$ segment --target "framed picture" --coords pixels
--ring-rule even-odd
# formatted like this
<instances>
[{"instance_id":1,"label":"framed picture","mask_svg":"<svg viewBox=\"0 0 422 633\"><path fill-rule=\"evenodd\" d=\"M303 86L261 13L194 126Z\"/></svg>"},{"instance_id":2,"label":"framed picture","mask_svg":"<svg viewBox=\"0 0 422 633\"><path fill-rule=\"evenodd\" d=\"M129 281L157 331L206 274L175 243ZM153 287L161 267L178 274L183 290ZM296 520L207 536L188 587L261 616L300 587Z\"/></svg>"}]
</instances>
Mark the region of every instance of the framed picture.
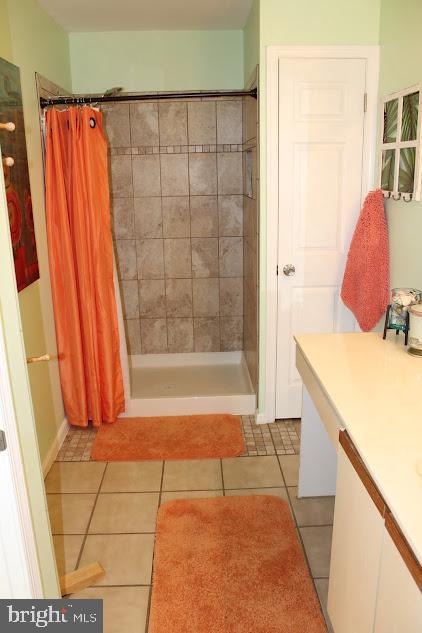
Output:
<instances>
[{"instance_id":1,"label":"framed picture","mask_svg":"<svg viewBox=\"0 0 422 633\"><path fill-rule=\"evenodd\" d=\"M0 123L12 122L15 126L14 132L0 129L0 144L3 160L3 173L5 182L6 194L15 269L18 292L39 278L39 271L33 218L31 193L28 169L28 165L19 68L0 58ZM5 158L12 159L13 164L7 166Z\"/></svg>"},{"instance_id":2,"label":"framed picture","mask_svg":"<svg viewBox=\"0 0 422 633\"><path fill-rule=\"evenodd\" d=\"M401 199L407 202L411 200L421 200L421 151L420 142L421 128L420 119L422 92L420 83L402 91L389 95L384 99L380 162L379 185L386 196L397 200Z\"/></svg>"}]
</instances>

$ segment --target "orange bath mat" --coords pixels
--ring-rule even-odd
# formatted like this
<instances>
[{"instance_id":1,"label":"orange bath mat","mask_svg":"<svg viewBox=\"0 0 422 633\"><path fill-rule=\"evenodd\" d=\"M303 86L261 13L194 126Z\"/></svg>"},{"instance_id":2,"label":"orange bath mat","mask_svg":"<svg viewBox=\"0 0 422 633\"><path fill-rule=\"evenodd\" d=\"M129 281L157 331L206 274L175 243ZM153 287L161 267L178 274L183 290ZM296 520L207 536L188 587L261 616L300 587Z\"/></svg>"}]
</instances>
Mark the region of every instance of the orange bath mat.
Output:
<instances>
[{"instance_id":1,"label":"orange bath mat","mask_svg":"<svg viewBox=\"0 0 422 633\"><path fill-rule=\"evenodd\" d=\"M244 451L244 442L239 416L225 414L219 415L207 415L119 418L115 424L103 424L98 431L92 449L91 456L94 460L105 461L171 460L178 459L220 458L241 455Z\"/></svg>"},{"instance_id":2,"label":"orange bath mat","mask_svg":"<svg viewBox=\"0 0 422 633\"><path fill-rule=\"evenodd\" d=\"M158 515L154 561L153 585L149 633L298 633L325 633L326 629L317 598L295 531L294 525L286 502L271 496L241 496L209 499L171 501L161 506Z\"/></svg>"}]
</instances>

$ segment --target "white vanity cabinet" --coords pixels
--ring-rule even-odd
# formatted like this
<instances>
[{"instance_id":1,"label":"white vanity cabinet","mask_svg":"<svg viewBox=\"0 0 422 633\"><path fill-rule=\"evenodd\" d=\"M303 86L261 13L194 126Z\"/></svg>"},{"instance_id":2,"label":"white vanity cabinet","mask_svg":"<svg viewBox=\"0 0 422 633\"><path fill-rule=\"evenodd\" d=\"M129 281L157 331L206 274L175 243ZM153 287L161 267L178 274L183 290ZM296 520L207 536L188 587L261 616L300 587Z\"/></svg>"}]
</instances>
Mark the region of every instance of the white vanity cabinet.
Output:
<instances>
[{"instance_id":1,"label":"white vanity cabinet","mask_svg":"<svg viewBox=\"0 0 422 633\"><path fill-rule=\"evenodd\" d=\"M328 597L328 611L335 633L422 633L422 569L391 514L347 433L343 430L339 435L337 482Z\"/></svg>"},{"instance_id":2,"label":"white vanity cabinet","mask_svg":"<svg viewBox=\"0 0 422 633\"><path fill-rule=\"evenodd\" d=\"M422 377L422 363L409 356L399 337L394 336L384 341L379 333L356 333L305 334L296 336L297 348L296 365L304 384L299 490L300 496L329 494L336 488L336 493L328 597L328 611L335 633L422 633L422 488L419 464L422 460L422 430L420 408ZM337 455L337 472L333 467L336 457L332 458L333 450ZM400 419L400 433L396 431Z\"/></svg>"},{"instance_id":3,"label":"white vanity cabinet","mask_svg":"<svg viewBox=\"0 0 422 633\"><path fill-rule=\"evenodd\" d=\"M383 548L380 571L374 633L422 633L422 595L417 583L417 568L415 570L416 579L410 571L386 527L384 534Z\"/></svg>"},{"instance_id":4,"label":"white vanity cabinet","mask_svg":"<svg viewBox=\"0 0 422 633\"><path fill-rule=\"evenodd\" d=\"M369 484L364 467L345 433L341 433L338 452L337 489L336 495L328 597L328 612L335 633L372 633L374 625L377 589L384 528L384 506L380 498L373 499L374 493Z\"/></svg>"}]
</instances>

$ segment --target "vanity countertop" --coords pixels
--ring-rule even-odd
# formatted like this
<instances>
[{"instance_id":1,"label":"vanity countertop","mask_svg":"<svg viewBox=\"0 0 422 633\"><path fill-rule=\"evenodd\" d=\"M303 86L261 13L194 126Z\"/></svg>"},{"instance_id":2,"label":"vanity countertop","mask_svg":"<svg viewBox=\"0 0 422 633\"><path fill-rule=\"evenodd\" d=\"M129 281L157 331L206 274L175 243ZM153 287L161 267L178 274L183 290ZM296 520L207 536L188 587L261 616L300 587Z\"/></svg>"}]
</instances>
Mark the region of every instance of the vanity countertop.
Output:
<instances>
[{"instance_id":1,"label":"vanity countertop","mask_svg":"<svg viewBox=\"0 0 422 633\"><path fill-rule=\"evenodd\" d=\"M325 334L304 334L295 337L298 346L339 418L339 422L348 432L362 459L419 561L422 562L422 359L409 355L403 343L403 336L395 336L392 332L385 342L380 333Z\"/></svg>"}]
</instances>

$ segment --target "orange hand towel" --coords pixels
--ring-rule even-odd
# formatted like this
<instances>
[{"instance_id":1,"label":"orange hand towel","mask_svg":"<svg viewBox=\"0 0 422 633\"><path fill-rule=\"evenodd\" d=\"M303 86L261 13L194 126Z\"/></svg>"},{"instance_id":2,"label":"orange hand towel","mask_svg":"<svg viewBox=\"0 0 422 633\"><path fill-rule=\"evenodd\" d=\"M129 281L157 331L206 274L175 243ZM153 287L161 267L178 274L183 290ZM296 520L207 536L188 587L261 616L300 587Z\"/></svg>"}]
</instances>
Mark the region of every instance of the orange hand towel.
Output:
<instances>
[{"instance_id":1,"label":"orange hand towel","mask_svg":"<svg viewBox=\"0 0 422 633\"><path fill-rule=\"evenodd\" d=\"M341 296L344 303L354 314L362 330L369 331L376 325L389 304L390 287L389 266L389 254L388 231L384 208L384 199L381 189L369 193L366 198L357 223L351 243L342 285Z\"/></svg>"}]
</instances>

